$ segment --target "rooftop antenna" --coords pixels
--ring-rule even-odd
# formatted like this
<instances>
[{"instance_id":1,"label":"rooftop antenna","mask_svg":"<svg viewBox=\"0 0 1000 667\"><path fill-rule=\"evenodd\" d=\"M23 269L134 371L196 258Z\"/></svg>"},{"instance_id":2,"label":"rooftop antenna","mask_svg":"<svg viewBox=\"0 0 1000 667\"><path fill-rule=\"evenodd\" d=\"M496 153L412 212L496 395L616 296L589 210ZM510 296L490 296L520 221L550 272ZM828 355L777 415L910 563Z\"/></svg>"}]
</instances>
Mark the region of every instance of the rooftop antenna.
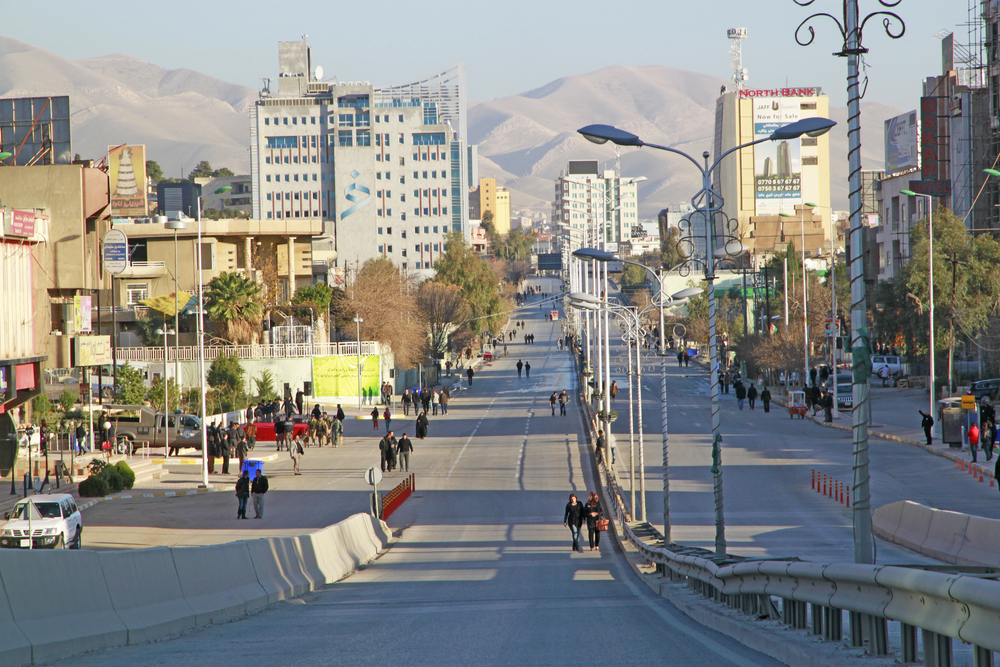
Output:
<instances>
[{"instance_id":1,"label":"rooftop antenna","mask_svg":"<svg viewBox=\"0 0 1000 667\"><path fill-rule=\"evenodd\" d=\"M748 70L743 67L742 54L742 40L748 37L748 30L745 28L731 28L727 30L727 36L732 42L730 49L730 53L733 57L732 64L733 71L732 80L734 83L737 91L743 90L744 86L744 82L748 80Z\"/></svg>"}]
</instances>

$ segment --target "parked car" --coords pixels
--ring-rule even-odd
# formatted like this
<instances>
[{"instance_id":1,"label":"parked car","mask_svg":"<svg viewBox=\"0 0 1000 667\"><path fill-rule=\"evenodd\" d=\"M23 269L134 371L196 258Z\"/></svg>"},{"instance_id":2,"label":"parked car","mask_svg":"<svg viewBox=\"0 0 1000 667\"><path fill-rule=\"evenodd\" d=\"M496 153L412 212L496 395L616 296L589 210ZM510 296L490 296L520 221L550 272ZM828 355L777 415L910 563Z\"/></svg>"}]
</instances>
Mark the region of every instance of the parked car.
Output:
<instances>
[{"instance_id":1,"label":"parked car","mask_svg":"<svg viewBox=\"0 0 1000 667\"><path fill-rule=\"evenodd\" d=\"M888 367L888 377L903 372L903 362L902 358L897 356L877 355L872 355L872 372L874 376L879 377L880 368Z\"/></svg>"},{"instance_id":2,"label":"parked car","mask_svg":"<svg viewBox=\"0 0 1000 667\"><path fill-rule=\"evenodd\" d=\"M975 381L971 384L967 393L975 396L977 400L987 397L993 400L997 399L998 393L1000 389L1000 379L987 379Z\"/></svg>"},{"instance_id":3,"label":"parked car","mask_svg":"<svg viewBox=\"0 0 1000 667\"><path fill-rule=\"evenodd\" d=\"M163 447L167 444L166 436L169 430L169 447L202 449L202 425L199 417L186 414L176 414L165 415L145 406L109 406L110 409L119 409L139 412L137 417L108 416L107 419L114 425L119 449L124 453L130 449L133 454L140 446Z\"/></svg>"},{"instance_id":4,"label":"parked car","mask_svg":"<svg viewBox=\"0 0 1000 667\"><path fill-rule=\"evenodd\" d=\"M840 410L850 411L853 406L853 377L851 373L838 373L837 378L836 392L837 394L837 409ZM828 391L833 391L832 376L825 384Z\"/></svg>"},{"instance_id":5,"label":"parked car","mask_svg":"<svg viewBox=\"0 0 1000 667\"><path fill-rule=\"evenodd\" d=\"M72 496L68 494L44 494L27 497L18 502L10 512L5 513L6 522L0 530L0 548L25 549L60 549L65 548L80 549L82 541L82 515Z\"/></svg>"}]
</instances>

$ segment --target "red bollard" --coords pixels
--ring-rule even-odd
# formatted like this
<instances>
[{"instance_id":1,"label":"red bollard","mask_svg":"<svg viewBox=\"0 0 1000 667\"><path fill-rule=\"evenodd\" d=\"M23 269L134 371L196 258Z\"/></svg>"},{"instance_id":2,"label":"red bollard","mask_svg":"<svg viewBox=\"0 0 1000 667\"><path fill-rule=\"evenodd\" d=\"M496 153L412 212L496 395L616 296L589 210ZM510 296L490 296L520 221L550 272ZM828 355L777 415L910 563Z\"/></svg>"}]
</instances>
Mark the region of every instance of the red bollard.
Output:
<instances>
[{"instance_id":1,"label":"red bollard","mask_svg":"<svg viewBox=\"0 0 1000 667\"><path fill-rule=\"evenodd\" d=\"M811 488L814 489L816 488L816 475L815 470L814 468L811 472Z\"/></svg>"},{"instance_id":2,"label":"red bollard","mask_svg":"<svg viewBox=\"0 0 1000 667\"><path fill-rule=\"evenodd\" d=\"M961 467L961 461L960 459L956 459L955 462L955 468L957 469Z\"/></svg>"},{"instance_id":3,"label":"red bollard","mask_svg":"<svg viewBox=\"0 0 1000 667\"><path fill-rule=\"evenodd\" d=\"M847 489L846 498L846 507L850 507L851 506L850 501L850 488Z\"/></svg>"},{"instance_id":4,"label":"red bollard","mask_svg":"<svg viewBox=\"0 0 1000 667\"><path fill-rule=\"evenodd\" d=\"M837 494L837 498L838 502L842 504L844 499L843 492L843 482L838 482Z\"/></svg>"},{"instance_id":5,"label":"red bollard","mask_svg":"<svg viewBox=\"0 0 1000 667\"><path fill-rule=\"evenodd\" d=\"M821 493L826 496L827 476L824 472L823 477L822 488Z\"/></svg>"}]
</instances>

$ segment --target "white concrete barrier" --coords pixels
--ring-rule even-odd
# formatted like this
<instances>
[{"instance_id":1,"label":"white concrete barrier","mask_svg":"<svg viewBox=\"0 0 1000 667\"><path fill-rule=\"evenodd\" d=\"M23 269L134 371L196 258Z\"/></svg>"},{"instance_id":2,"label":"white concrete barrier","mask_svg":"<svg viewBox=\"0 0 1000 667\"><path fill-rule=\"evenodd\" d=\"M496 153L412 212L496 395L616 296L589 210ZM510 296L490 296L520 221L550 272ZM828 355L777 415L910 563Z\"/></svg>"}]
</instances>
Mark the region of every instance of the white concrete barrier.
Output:
<instances>
[{"instance_id":1,"label":"white concrete barrier","mask_svg":"<svg viewBox=\"0 0 1000 667\"><path fill-rule=\"evenodd\" d=\"M875 534L890 541L893 541L896 533L899 529L905 501L899 501L877 508L872 517L872 526Z\"/></svg>"},{"instance_id":2,"label":"white concrete barrier","mask_svg":"<svg viewBox=\"0 0 1000 667\"><path fill-rule=\"evenodd\" d=\"M32 661L36 663L52 661L82 653L127 643L127 629L114 609L97 552L60 550L6 551L3 560L4 586L15 622L32 645Z\"/></svg>"},{"instance_id":3,"label":"white concrete barrier","mask_svg":"<svg viewBox=\"0 0 1000 667\"><path fill-rule=\"evenodd\" d=\"M114 608L128 630L127 644L143 643L165 635L180 633L195 626L195 612L184 597L170 548L161 547L130 551L116 551L98 552L98 559L102 568Z\"/></svg>"},{"instance_id":4,"label":"white concrete barrier","mask_svg":"<svg viewBox=\"0 0 1000 667\"><path fill-rule=\"evenodd\" d=\"M297 541L293 538L266 538L247 541L246 545L257 576L257 580L268 596L268 603L273 603L309 592L312 588L310 579L305 574L303 561L299 552Z\"/></svg>"},{"instance_id":5,"label":"white concrete barrier","mask_svg":"<svg viewBox=\"0 0 1000 667\"><path fill-rule=\"evenodd\" d=\"M31 645L26 636L15 623L9 600L3 580L5 571L0 570L0 664L7 665L18 665L31 663ZM7 569L6 573L7 577L19 577L19 573L12 569Z\"/></svg>"},{"instance_id":6,"label":"white concrete barrier","mask_svg":"<svg viewBox=\"0 0 1000 667\"><path fill-rule=\"evenodd\" d=\"M1000 566L1000 520L992 519L976 516L969 516L968 524L965 531L964 542L957 555L956 561L960 565L984 565L996 567Z\"/></svg>"},{"instance_id":7,"label":"white concrete barrier","mask_svg":"<svg viewBox=\"0 0 1000 667\"><path fill-rule=\"evenodd\" d=\"M966 528L969 520L969 515L934 509L932 515L927 537L921 546L920 552L943 561L952 563L956 562L958 553L964 545Z\"/></svg>"},{"instance_id":8,"label":"white concrete barrier","mask_svg":"<svg viewBox=\"0 0 1000 667\"><path fill-rule=\"evenodd\" d=\"M897 543L917 551L921 550L922 545L928 535L932 514L931 508L909 501L904 501L904 505L897 531L891 539Z\"/></svg>"},{"instance_id":9,"label":"white concrete barrier","mask_svg":"<svg viewBox=\"0 0 1000 667\"><path fill-rule=\"evenodd\" d=\"M183 593L195 614L195 624L199 626L226 621L259 609L267 604L268 595L259 582L245 542L204 547L172 548L171 552Z\"/></svg>"}]
</instances>

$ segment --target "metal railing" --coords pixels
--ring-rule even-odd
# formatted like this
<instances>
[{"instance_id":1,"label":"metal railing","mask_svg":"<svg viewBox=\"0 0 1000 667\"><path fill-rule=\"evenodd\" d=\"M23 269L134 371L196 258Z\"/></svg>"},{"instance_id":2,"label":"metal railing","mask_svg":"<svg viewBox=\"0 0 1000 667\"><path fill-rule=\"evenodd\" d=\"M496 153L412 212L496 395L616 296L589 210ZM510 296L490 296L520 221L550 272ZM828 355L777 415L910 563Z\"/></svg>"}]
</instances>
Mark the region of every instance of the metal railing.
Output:
<instances>
[{"instance_id":1,"label":"metal railing","mask_svg":"<svg viewBox=\"0 0 1000 667\"><path fill-rule=\"evenodd\" d=\"M227 346L206 346L205 351L205 359L210 362L221 356L235 356L242 360L248 360L324 356L355 356L359 354L357 341L337 343L239 345ZM118 347L116 356L120 362L164 362L164 347ZM171 346L168 349L168 361L196 361L198 357L198 346L182 346L178 348ZM373 355L380 354L380 343L372 341L365 341L360 344L362 355Z\"/></svg>"}]
</instances>

